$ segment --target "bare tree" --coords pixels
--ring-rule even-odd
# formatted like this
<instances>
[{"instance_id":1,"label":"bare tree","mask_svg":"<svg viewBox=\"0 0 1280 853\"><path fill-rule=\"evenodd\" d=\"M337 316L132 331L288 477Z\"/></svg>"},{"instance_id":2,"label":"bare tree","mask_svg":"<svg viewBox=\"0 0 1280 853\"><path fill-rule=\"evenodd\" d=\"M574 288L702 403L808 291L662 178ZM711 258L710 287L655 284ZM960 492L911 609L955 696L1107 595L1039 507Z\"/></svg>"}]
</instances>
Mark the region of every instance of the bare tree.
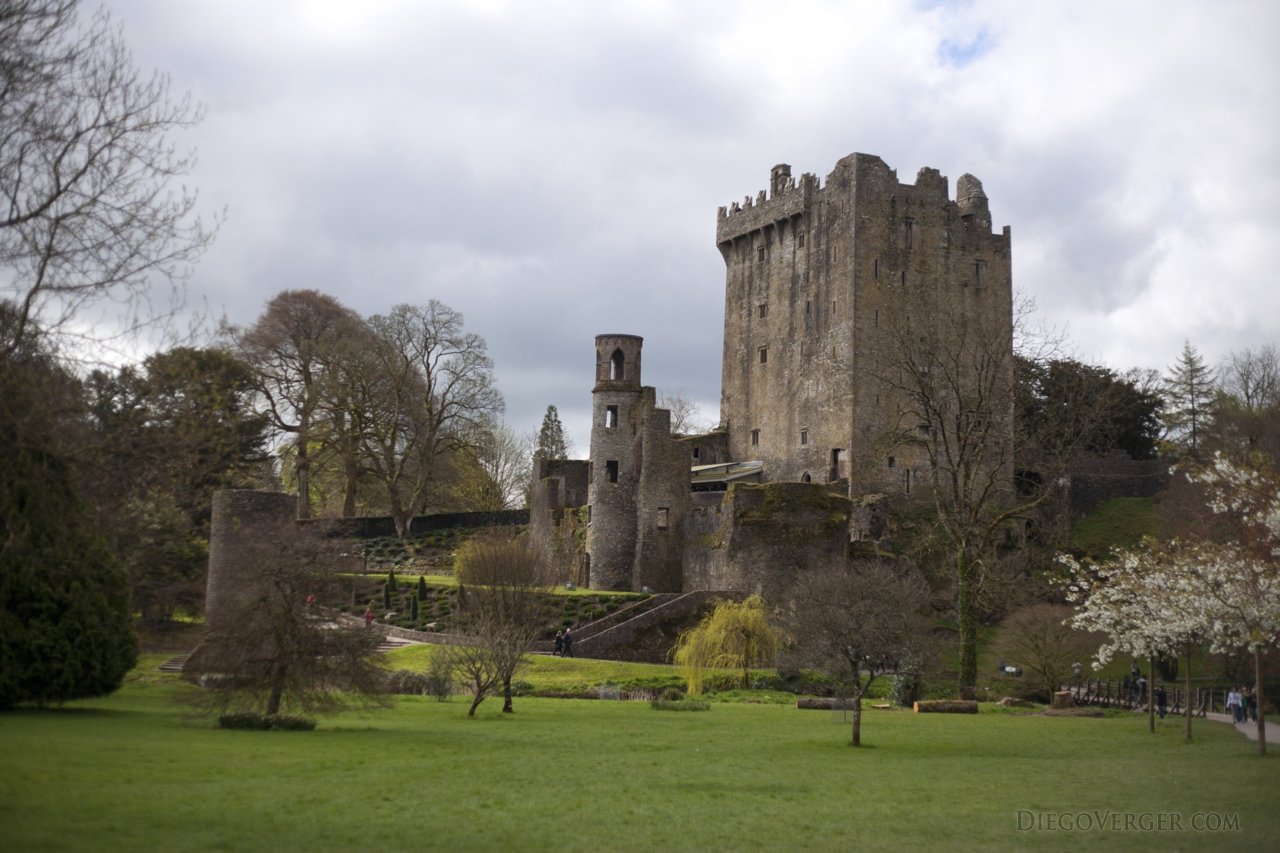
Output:
<instances>
[{"instance_id":1,"label":"bare tree","mask_svg":"<svg viewBox=\"0 0 1280 853\"><path fill-rule=\"evenodd\" d=\"M665 390L657 395L656 407L670 411L670 429L673 435L699 434L707 431L711 428L703 421L700 407L683 392L679 390Z\"/></svg>"},{"instance_id":2,"label":"bare tree","mask_svg":"<svg viewBox=\"0 0 1280 853\"><path fill-rule=\"evenodd\" d=\"M1052 698L1052 694L1066 683L1073 672L1073 664L1090 659L1102 641L1101 637L1072 627L1068 622L1074 611L1068 606L1041 602L1021 608L1003 622L997 648L1004 659L1017 663L1034 675L1031 681L1046 703Z\"/></svg>"},{"instance_id":3,"label":"bare tree","mask_svg":"<svg viewBox=\"0 0 1280 853\"><path fill-rule=\"evenodd\" d=\"M525 541L498 534L470 540L459 553L457 561L458 579L465 587L464 606L468 614L464 631L468 638L467 649L454 653L453 662L455 670L462 673L473 693L470 717L489 692L501 686L504 697L503 712L512 713L512 683L524 661L524 656L542 628L541 601L550 586L545 568Z\"/></svg>"},{"instance_id":4,"label":"bare tree","mask_svg":"<svg viewBox=\"0 0 1280 853\"><path fill-rule=\"evenodd\" d=\"M528 499L531 471L532 450L528 440L504 423L497 423L483 432L480 444L476 449L476 457L480 467L490 480L492 493L484 508L489 509L508 509L524 505Z\"/></svg>"},{"instance_id":5,"label":"bare tree","mask_svg":"<svg viewBox=\"0 0 1280 853\"><path fill-rule=\"evenodd\" d=\"M1218 372L1221 389L1242 410L1251 413L1257 413L1269 409L1280 407L1280 353L1274 345L1268 344L1255 349L1248 348L1230 354Z\"/></svg>"},{"instance_id":6,"label":"bare tree","mask_svg":"<svg viewBox=\"0 0 1280 853\"><path fill-rule=\"evenodd\" d=\"M77 0L11 0L0 5L0 241L0 265L5 268L0 300L12 302L15 322L2 328L0 358L13 354L38 320L46 332L63 331L72 314L104 299L123 305L126 333L154 318L147 289L155 278L167 280L177 290L195 260L211 242L216 227L206 227L195 214L196 194L175 182L193 169L194 156L177 152L169 135L198 123L202 113L186 95L173 96L167 75L140 73L118 30L102 12L86 26L79 25Z\"/></svg>"},{"instance_id":7,"label":"bare tree","mask_svg":"<svg viewBox=\"0 0 1280 853\"><path fill-rule=\"evenodd\" d=\"M275 429L280 433L293 436L292 455L299 496L299 518L309 518L311 513L310 477L313 439L318 425L332 400L334 365L355 339L368 338L363 323L357 315L333 298L314 290L294 290L278 293L252 327L230 330L238 355L254 372L256 385Z\"/></svg>"},{"instance_id":8,"label":"bare tree","mask_svg":"<svg viewBox=\"0 0 1280 853\"><path fill-rule=\"evenodd\" d=\"M784 597L784 623L791 638L779 658L783 667L812 669L830 676L852 700L851 745L860 747L861 701L882 670L882 664L909 659L922 660L927 653L929 621L925 613L931 591L924 579L912 566L879 560L863 562L844 562L801 572Z\"/></svg>"},{"instance_id":9,"label":"bare tree","mask_svg":"<svg viewBox=\"0 0 1280 853\"><path fill-rule=\"evenodd\" d=\"M314 602L349 595L349 586L336 572L350 566L335 541L325 540L316 532L292 522L255 532L249 558L258 566L257 584L235 592L236 613L220 620L218 631L207 634L198 653L199 667L213 677L205 679L207 687L192 699L206 711L251 711L272 715L288 709L311 713L332 713L352 707L370 707L386 704L382 691L386 673L372 660L381 635L362 626L344 624Z\"/></svg>"},{"instance_id":10,"label":"bare tree","mask_svg":"<svg viewBox=\"0 0 1280 853\"><path fill-rule=\"evenodd\" d=\"M1024 307L1014 319L978 310L938 312L904 294L905 305L930 322L913 325L908 314L885 324L888 344L878 367L871 370L872 379L897 402L897 418L884 432L896 453L925 470L924 488L934 505L935 530L951 565L959 636L961 694L971 693L977 679L977 627L975 601L1000 544L1019 533L1021 522L1059 490L1068 463L1094 431L1083 426L1103 416L1106 402L1090 394L1088 382L1061 389L1056 403L1072 416L1075 427L1064 431L1056 418L1040 419L1045 429L1035 429L1027 418L1015 420L1015 409L1022 405L1013 336L1023 340L1021 358L1030 364L1048 363L1056 352L1056 339L1029 334Z\"/></svg>"},{"instance_id":11,"label":"bare tree","mask_svg":"<svg viewBox=\"0 0 1280 853\"><path fill-rule=\"evenodd\" d=\"M463 315L433 299L425 307L397 305L390 314L374 316L369 322L377 341L378 373L383 383L363 408L361 433L369 466L385 486L398 533L405 537L412 517L424 511L434 482L437 462L448 450L478 448L503 408L502 396L494 384L492 364L482 337L462 331Z\"/></svg>"}]
</instances>

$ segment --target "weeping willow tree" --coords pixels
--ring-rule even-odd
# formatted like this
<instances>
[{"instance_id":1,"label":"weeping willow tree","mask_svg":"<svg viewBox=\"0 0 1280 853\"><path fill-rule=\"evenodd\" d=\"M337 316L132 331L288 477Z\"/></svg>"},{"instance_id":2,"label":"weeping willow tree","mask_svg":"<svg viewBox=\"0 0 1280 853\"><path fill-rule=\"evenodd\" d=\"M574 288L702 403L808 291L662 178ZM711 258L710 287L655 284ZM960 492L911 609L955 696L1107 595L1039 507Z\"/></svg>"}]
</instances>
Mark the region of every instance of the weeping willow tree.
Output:
<instances>
[{"instance_id":1,"label":"weeping willow tree","mask_svg":"<svg viewBox=\"0 0 1280 853\"><path fill-rule=\"evenodd\" d=\"M687 681L689 695L697 695L702 692L704 672L708 668L741 669L743 689L750 686L749 668L773 666L779 646L779 635L767 619L764 600L758 595L753 595L741 602L722 600L717 602L714 609L696 627L682 632L672 653L675 664Z\"/></svg>"}]
</instances>

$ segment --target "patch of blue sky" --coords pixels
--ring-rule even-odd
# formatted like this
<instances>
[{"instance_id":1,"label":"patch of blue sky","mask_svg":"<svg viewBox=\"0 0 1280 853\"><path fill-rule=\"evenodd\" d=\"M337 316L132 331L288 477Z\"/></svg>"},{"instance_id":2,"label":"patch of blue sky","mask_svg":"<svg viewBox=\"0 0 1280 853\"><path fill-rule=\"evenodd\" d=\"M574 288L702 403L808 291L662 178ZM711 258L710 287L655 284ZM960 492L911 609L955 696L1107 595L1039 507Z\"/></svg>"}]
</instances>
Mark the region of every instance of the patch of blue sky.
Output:
<instances>
[{"instance_id":1,"label":"patch of blue sky","mask_svg":"<svg viewBox=\"0 0 1280 853\"><path fill-rule=\"evenodd\" d=\"M961 40L949 38L942 40L937 49L937 53L942 63L958 68L962 68L972 63L991 50L994 46L994 40L986 29L981 29L967 40Z\"/></svg>"}]
</instances>

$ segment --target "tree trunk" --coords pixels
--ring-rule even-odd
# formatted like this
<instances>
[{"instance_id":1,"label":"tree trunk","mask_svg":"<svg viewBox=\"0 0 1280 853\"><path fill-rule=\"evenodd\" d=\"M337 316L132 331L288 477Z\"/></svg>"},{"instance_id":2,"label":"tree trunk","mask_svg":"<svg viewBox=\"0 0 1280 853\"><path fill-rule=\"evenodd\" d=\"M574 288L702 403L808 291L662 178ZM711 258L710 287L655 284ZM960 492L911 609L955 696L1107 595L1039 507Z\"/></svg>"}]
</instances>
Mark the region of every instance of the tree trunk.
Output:
<instances>
[{"instance_id":1,"label":"tree trunk","mask_svg":"<svg viewBox=\"0 0 1280 853\"><path fill-rule=\"evenodd\" d=\"M278 714L281 702L288 665L280 663L274 663L271 670L271 690L267 701L266 712L268 716Z\"/></svg>"},{"instance_id":2,"label":"tree trunk","mask_svg":"<svg viewBox=\"0 0 1280 853\"><path fill-rule=\"evenodd\" d=\"M969 697L976 685L977 673L977 635L972 606L972 568L969 555L965 549L961 549L957 555L956 565L957 573L957 611L959 634L959 684L961 697Z\"/></svg>"},{"instance_id":3,"label":"tree trunk","mask_svg":"<svg viewBox=\"0 0 1280 853\"><path fill-rule=\"evenodd\" d=\"M477 707L483 701L484 697L483 693L477 692L475 695L468 711L468 717L474 717Z\"/></svg>"},{"instance_id":4,"label":"tree trunk","mask_svg":"<svg viewBox=\"0 0 1280 853\"><path fill-rule=\"evenodd\" d=\"M298 493L298 519L311 519L311 511L309 481L310 458L307 447L307 430L300 428L297 434L297 449L295 470L296 474Z\"/></svg>"},{"instance_id":5,"label":"tree trunk","mask_svg":"<svg viewBox=\"0 0 1280 853\"><path fill-rule=\"evenodd\" d=\"M1186 704L1185 715L1186 719L1185 738L1185 742L1191 742L1192 738L1192 714L1191 673L1191 649L1189 643L1186 649L1186 670L1184 683L1186 692Z\"/></svg>"},{"instance_id":6,"label":"tree trunk","mask_svg":"<svg viewBox=\"0 0 1280 853\"><path fill-rule=\"evenodd\" d=\"M861 743L860 738L861 712L861 700L860 696L853 697L853 705L852 710L853 714L852 721L851 745L855 747L860 747Z\"/></svg>"},{"instance_id":7,"label":"tree trunk","mask_svg":"<svg viewBox=\"0 0 1280 853\"><path fill-rule=\"evenodd\" d=\"M1155 675L1155 660L1153 655L1149 655L1148 660L1147 703L1149 732L1155 733L1155 708L1153 695Z\"/></svg>"},{"instance_id":8,"label":"tree trunk","mask_svg":"<svg viewBox=\"0 0 1280 853\"><path fill-rule=\"evenodd\" d=\"M510 677L503 678L504 704L502 710L503 713L513 713L513 709L511 683Z\"/></svg>"},{"instance_id":9,"label":"tree trunk","mask_svg":"<svg viewBox=\"0 0 1280 853\"><path fill-rule=\"evenodd\" d=\"M1261 646L1256 646L1254 650L1255 679L1254 696L1257 711L1256 716L1257 738L1259 754L1266 755L1265 708L1261 661Z\"/></svg>"}]
</instances>

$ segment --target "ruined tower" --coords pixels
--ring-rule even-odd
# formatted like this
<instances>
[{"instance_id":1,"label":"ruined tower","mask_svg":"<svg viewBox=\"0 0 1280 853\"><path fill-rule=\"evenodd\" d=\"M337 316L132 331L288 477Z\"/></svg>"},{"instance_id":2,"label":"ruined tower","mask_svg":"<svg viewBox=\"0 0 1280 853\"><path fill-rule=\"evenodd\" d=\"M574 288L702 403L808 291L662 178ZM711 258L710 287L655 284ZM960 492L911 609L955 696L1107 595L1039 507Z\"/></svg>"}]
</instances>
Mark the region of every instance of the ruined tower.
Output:
<instances>
[{"instance_id":1,"label":"ruined tower","mask_svg":"<svg viewBox=\"0 0 1280 853\"><path fill-rule=\"evenodd\" d=\"M591 469L588 487L590 521L587 538L592 589L678 591L682 588L680 526L689 501L689 462L687 449L670 436L670 412L656 408L654 388L641 386L641 337L621 333L596 336L591 439Z\"/></svg>"},{"instance_id":2,"label":"ruined tower","mask_svg":"<svg viewBox=\"0 0 1280 853\"><path fill-rule=\"evenodd\" d=\"M797 182L785 163L771 169L769 189L718 211L717 242L726 266L721 415L731 459L762 461L766 479L847 483L850 497L876 491L911 493L926 481L920 442L929 440L925 429L912 442L910 432L918 424L904 424L900 378L904 345L937 351L954 343L958 335L986 335L1000 347L1012 347L1010 228L994 234L982 182L967 174L958 179L956 201L949 200L947 179L934 168L921 168L914 184L903 184L879 157L855 153L839 161L824 183L806 173Z\"/></svg>"}]
</instances>

